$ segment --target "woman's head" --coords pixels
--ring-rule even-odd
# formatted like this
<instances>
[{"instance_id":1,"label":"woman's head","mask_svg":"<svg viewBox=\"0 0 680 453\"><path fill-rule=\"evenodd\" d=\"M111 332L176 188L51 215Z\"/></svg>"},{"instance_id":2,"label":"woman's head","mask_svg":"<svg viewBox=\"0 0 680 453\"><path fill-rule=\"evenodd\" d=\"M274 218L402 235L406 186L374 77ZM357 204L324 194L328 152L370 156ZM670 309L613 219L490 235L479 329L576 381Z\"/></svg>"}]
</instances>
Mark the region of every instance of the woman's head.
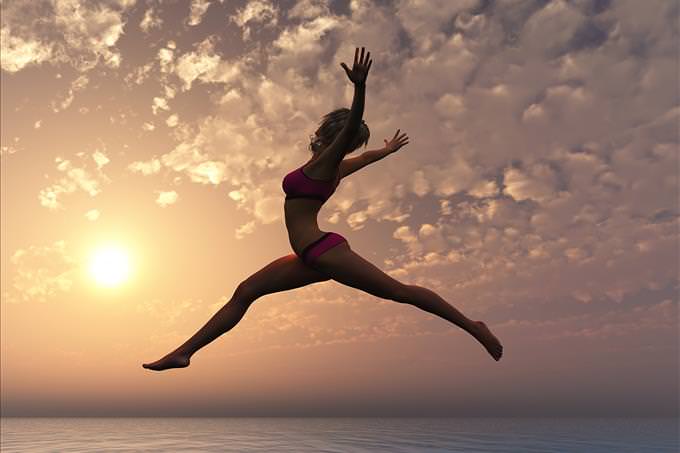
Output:
<instances>
[{"instance_id":1,"label":"woman's head","mask_svg":"<svg viewBox=\"0 0 680 453\"><path fill-rule=\"evenodd\" d=\"M312 153L316 153L321 150L330 145L344 126L349 116L350 110L346 108L339 108L325 115L322 119L319 127L311 138L309 148ZM370 135L370 130L363 119L359 129L347 152L351 153L363 144L365 146L368 142Z\"/></svg>"}]
</instances>

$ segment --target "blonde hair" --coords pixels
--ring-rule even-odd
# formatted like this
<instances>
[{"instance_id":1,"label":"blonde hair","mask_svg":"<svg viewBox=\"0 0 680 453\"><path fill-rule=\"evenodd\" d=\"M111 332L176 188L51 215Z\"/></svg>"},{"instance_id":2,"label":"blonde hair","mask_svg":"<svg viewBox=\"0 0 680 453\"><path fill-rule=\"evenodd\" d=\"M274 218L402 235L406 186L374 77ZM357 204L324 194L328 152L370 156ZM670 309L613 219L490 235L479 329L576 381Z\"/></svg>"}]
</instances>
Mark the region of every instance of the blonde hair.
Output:
<instances>
[{"instance_id":1,"label":"blonde hair","mask_svg":"<svg viewBox=\"0 0 680 453\"><path fill-rule=\"evenodd\" d=\"M350 111L348 108L339 108L323 116L319 126L314 135L310 136L310 142L309 149L314 154L324 147L330 145L344 126L349 117ZM366 146L370 136L370 130L363 119L356 137L352 142L348 153L353 151L362 145Z\"/></svg>"}]
</instances>

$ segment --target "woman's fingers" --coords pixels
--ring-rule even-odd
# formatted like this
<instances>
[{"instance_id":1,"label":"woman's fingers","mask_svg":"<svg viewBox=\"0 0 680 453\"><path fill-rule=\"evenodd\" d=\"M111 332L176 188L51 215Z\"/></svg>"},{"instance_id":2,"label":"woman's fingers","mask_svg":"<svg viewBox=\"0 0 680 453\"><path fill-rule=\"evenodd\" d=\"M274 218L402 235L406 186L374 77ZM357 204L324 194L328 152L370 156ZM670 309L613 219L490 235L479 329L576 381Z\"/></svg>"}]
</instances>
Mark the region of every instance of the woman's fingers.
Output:
<instances>
[{"instance_id":1,"label":"woman's fingers","mask_svg":"<svg viewBox=\"0 0 680 453\"><path fill-rule=\"evenodd\" d=\"M352 74L351 72L345 63L343 63L345 62L341 63L341 66L345 71L347 75L350 80L354 80L352 78Z\"/></svg>"},{"instance_id":2,"label":"woman's fingers","mask_svg":"<svg viewBox=\"0 0 680 453\"><path fill-rule=\"evenodd\" d=\"M359 49L358 46L355 50L354 64L355 66L358 62L358 55Z\"/></svg>"},{"instance_id":3,"label":"woman's fingers","mask_svg":"<svg viewBox=\"0 0 680 453\"><path fill-rule=\"evenodd\" d=\"M364 53L365 49L363 46L361 49L361 54L359 62L361 64L365 64L363 63L364 61Z\"/></svg>"},{"instance_id":4,"label":"woman's fingers","mask_svg":"<svg viewBox=\"0 0 680 453\"><path fill-rule=\"evenodd\" d=\"M400 137L399 135L400 129L397 129L394 136L392 140L401 141L408 137L406 133L403 133Z\"/></svg>"},{"instance_id":5,"label":"woman's fingers","mask_svg":"<svg viewBox=\"0 0 680 453\"><path fill-rule=\"evenodd\" d=\"M398 129L394 136L391 140L384 139L385 144L386 148L390 148L393 152L408 144L409 143L409 139L406 133L399 135L400 129Z\"/></svg>"}]
</instances>

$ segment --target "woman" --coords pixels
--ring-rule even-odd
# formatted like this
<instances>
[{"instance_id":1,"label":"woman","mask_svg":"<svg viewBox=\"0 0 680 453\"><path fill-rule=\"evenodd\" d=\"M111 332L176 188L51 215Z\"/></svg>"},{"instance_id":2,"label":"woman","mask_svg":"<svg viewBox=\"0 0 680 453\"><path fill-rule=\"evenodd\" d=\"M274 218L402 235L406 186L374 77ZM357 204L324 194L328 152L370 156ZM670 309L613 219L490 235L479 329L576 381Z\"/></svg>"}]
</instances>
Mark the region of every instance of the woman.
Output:
<instances>
[{"instance_id":1,"label":"woman","mask_svg":"<svg viewBox=\"0 0 680 453\"><path fill-rule=\"evenodd\" d=\"M351 71L344 63L340 63L355 88L351 109L338 109L325 116L310 145L313 156L307 163L287 175L283 181L283 189L286 194L284 208L286 225L294 254L284 256L272 262L239 284L229 302L223 307L195 334L181 346L156 362L143 364L144 368L155 370L187 367L194 353L236 325L253 302L264 295L296 288L331 279L381 298L410 304L449 321L465 330L481 343L497 362L502 355L502 345L483 322L469 319L431 290L415 285L403 284L386 274L352 250L344 237L334 232L322 232L317 225L317 215L322 206L335 190L340 180L358 170L396 151L408 143L408 137L398 130L390 141L385 140L384 148L366 152L356 157L345 159L346 155L368 142L370 133L362 117L364 108L365 82L372 63L369 52L364 56L364 47L356 48L353 67Z\"/></svg>"}]
</instances>

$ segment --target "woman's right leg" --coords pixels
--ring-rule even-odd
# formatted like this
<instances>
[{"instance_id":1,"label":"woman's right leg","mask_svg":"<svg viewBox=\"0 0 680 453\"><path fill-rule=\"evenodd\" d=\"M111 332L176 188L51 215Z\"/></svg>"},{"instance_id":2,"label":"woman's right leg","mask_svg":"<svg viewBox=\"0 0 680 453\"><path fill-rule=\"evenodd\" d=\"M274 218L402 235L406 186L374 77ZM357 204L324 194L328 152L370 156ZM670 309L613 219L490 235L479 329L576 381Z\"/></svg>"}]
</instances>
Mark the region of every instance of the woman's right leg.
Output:
<instances>
[{"instance_id":1,"label":"woman's right leg","mask_svg":"<svg viewBox=\"0 0 680 453\"><path fill-rule=\"evenodd\" d=\"M257 299L265 295L293 289L314 283L329 280L328 276L308 266L295 254L289 254L275 260L258 271L239 284L229 302L222 307L207 323L182 345L158 361L148 364L143 364L143 367L158 371L169 368L180 368L188 366L191 356L200 349L234 327L242 318L252 303Z\"/></svg>"},{"instance_id":2,"label":"woman's right leg","mask_svg":"<svg viewBox=\"0 0 680 453\"><path fill-rule=\"evenodd\" d=\"M420 286L404 284L393 278L353 251L347 243L341 243L318 256L310 265L339 283L356 288L378 297L403 303L407 303L447 320L465 330L482 343L495 360L499 360L502 354L502 345L483 322L475 321L468 318L433 291Z\"/></svg>"}]
</instances>

